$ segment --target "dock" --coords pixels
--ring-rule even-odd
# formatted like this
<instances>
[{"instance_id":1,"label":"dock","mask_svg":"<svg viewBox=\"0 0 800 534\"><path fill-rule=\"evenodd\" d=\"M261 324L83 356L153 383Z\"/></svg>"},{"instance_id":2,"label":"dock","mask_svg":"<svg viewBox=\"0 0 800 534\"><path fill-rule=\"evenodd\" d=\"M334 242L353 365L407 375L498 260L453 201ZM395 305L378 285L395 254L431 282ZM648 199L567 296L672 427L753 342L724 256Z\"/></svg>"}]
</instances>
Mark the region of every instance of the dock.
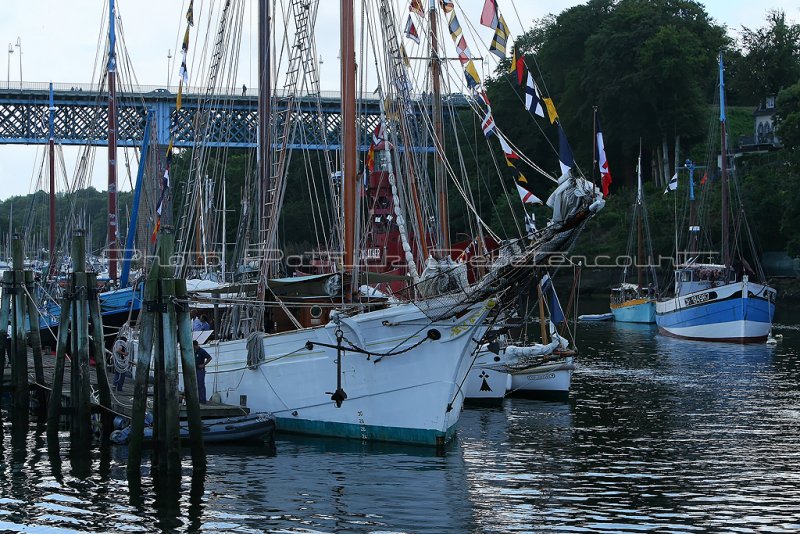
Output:
<instances>
[{"instance_id":1,"label":"dock","mask_svg":"<svg viewBox=\"0 0 800 534\"><path fill-rule=\"evenodd\" d=\"M125 382L122 391L111 390L111 397L112 405L108 407L101 406L95 395L92 395L92 410L97 411L106 410L116 415L130 419L134 389L134 379L128 377ZM44 384L37 383L34 371L32 350L28 350L29 383L32 387L51 393L55 366L55 355L48 352L43 353ZM234 417L250 414L249 407L219 403L208 402L200 405L200 414L202 419ZM62 395L68 401L64 404L69 406L71 366L66 364L64 371L64 383ZM10 366L6 365L2 372L2 385L4 391L9 391L12 387ZM90 374L90 383L93 391L98 391L97 380L93 370ZM152 406L152 396L153 388L151 383L148 387L148 408ZM186 419L185 405L180 407L180 419ZM113 382L113 371L109 371L109 382Z\"/></svg>"}]
</instances>

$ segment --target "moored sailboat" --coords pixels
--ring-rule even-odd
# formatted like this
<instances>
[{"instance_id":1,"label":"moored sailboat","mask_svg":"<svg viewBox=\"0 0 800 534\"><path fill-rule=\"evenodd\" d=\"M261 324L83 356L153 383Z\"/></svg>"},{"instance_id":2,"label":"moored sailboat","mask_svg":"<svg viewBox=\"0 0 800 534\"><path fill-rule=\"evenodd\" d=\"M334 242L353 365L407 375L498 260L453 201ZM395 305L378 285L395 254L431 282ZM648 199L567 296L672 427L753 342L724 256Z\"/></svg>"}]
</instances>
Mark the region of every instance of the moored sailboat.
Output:
<instances>
[{"instance_id":1,"label":"moored sailboat","mask_svg":"<svg viewBox=\"0 0 800 534\"><path fill-rule=\"evenodd\" d=\"M776 291L766 284L755 253L752 258L759 273L751 269L746 259L742 255L741 247L736 247L735 251L739 256L737 261L732 260L729 239L729 187L724 74L723 58L721 53L719 59L720 128L721 153L720 178L722 192L721 257L719 263L701 261L695 246L700 227L690 220L689 248L685 261L675 267L674 298L660 300L656 306L656 320L661 334L692 340L744 343L765 341L770 333L774 316ZM690 202L694 203L693 184L690 177ZM743 219L745 213L743 209L738 212ZM696 211L692 205L692 218ZM746 219L739 221L746 225Z\"/></svg>"},{"instance_id":2,"label":"moored sailboat","mask_svg":"<svg viewBox=\"0 0 800 534\"><path fill-rule=\"evenodd\" d=\"M637 222L631 227L626 254L630 264L624 267L620 285L611 289L610 308L615 321L639 323L655 323L655 312L657 292L656 274L652 262L651 238L645 203L641 172L641 148L637 164L637 194L633 212L633 219ZM629 268L633 263L632 253L634 240L636 244L636 257L635 261L637 275L636 283L628 282ZM648 249L648 259L645 261L645 241Z\"/></svg>"}]
</instances>

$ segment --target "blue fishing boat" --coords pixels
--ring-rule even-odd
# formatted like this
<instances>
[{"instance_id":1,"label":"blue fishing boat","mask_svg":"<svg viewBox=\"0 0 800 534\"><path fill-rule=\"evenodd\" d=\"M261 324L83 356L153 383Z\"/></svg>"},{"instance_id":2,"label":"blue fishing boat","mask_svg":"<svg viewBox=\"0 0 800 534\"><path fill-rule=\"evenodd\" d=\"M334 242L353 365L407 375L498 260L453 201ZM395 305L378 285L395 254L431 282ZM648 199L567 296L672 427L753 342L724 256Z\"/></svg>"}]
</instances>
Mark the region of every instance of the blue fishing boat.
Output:
<instances>
[{"instance_id":1,"label":"blue fishing boat","mask_svg":"<svg viewBox=\"0 0 800 534\"><path fill-rule=\"evenodd\" d=\"M660 332L666 335L694 340L744 343L766 341L770 333L774 316L776 291L765 284L765 278L752 247L750 260L755 262L755 272L746 258L742 256L744 247L738 242L734 248L738 256L732 260L729 239L729 220L728 163L723 58L719 55L719 77L721 138L720 180L722 192L721 263L701 263L696 248L700 227L695 219L693 172L695 166L688 161L686 167L690 173L689 182L690 204L689 245L685 261L677 266L675 272L674 297L659 301L656 306L656 320Z\"/></svg>"}]
</instances>

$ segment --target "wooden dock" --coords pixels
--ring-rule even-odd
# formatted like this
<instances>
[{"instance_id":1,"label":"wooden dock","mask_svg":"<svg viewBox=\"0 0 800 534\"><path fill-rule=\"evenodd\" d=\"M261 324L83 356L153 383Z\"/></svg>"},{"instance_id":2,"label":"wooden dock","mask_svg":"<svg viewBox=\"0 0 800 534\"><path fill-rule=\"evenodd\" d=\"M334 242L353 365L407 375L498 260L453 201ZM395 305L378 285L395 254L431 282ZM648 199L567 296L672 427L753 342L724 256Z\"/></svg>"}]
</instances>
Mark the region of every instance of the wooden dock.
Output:
<instances>
[{"instance_id":1,"label":"wooden dock","mask_svg":"<svg viewBox=\"0 0 800 534\"><path fill-rule=\"evenodd\" d=\"M111 388L112 407L103 407L99 405L95 394L92 400L93 409L100 410L107 409L114 414L129 418L131 413L134 385L134 379L127 377L121 392ZM200 405L200 414L203 419L233 417L249 414L250 410L248 407L209 402ZM55 354L45 352L43 356L43 364L45 384L38 384L35 379L32 353L29 349L28 356L29 385L51 392L55 366ZM67 400L70 396L71 374L71 367L68 362L64 371L64 382L62 394ZM10 369L8 364L2 371L2 385L6 392L12 388ZM98 391L97 378L93 366L90 375L90 381L93 391ZM151 383L148 387L148 410L152 405L152 398L153 388ZM186 416L185 407L181 406L180 416L183 420ZM109 382L113 382L113 371L109 370ZM69 406L68 400L63 405Z\"/></svg>"}]
</instances>

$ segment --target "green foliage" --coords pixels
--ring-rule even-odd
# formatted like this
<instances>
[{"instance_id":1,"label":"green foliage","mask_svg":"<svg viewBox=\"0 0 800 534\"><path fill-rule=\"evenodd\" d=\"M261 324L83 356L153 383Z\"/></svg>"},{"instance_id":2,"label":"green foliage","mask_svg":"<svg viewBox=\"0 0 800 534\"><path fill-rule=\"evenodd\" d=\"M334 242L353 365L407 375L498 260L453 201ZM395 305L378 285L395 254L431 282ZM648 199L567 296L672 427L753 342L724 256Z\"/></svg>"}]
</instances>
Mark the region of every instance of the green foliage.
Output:
<instances>
[{"instance_id":1,"label":"green foliage","mask_svg":"<svg viewBox=\"0 0 800 534\"><path fill-rule=\"evenodd\" d=\"M780 90L797 82L800 77L800 24L789 24L783 11L775 10L769 12L766 18L767 26L755 29L742 28L741 43L745 53L742 59L743 72L748 73L741 81L744 91L756 101L768 95L776 95Z\"/></svg>"},{"instance_id":2,"label":"green foliage","mask_svg":"<svg viewBox=\"0 0 800 534\"><path fill-rule=\"evenodd\" d=\"M777 99L776 128L778 136L784 147L795 152L800 151L800 81L780 92Z\"/></svg>"}]
</instances>

